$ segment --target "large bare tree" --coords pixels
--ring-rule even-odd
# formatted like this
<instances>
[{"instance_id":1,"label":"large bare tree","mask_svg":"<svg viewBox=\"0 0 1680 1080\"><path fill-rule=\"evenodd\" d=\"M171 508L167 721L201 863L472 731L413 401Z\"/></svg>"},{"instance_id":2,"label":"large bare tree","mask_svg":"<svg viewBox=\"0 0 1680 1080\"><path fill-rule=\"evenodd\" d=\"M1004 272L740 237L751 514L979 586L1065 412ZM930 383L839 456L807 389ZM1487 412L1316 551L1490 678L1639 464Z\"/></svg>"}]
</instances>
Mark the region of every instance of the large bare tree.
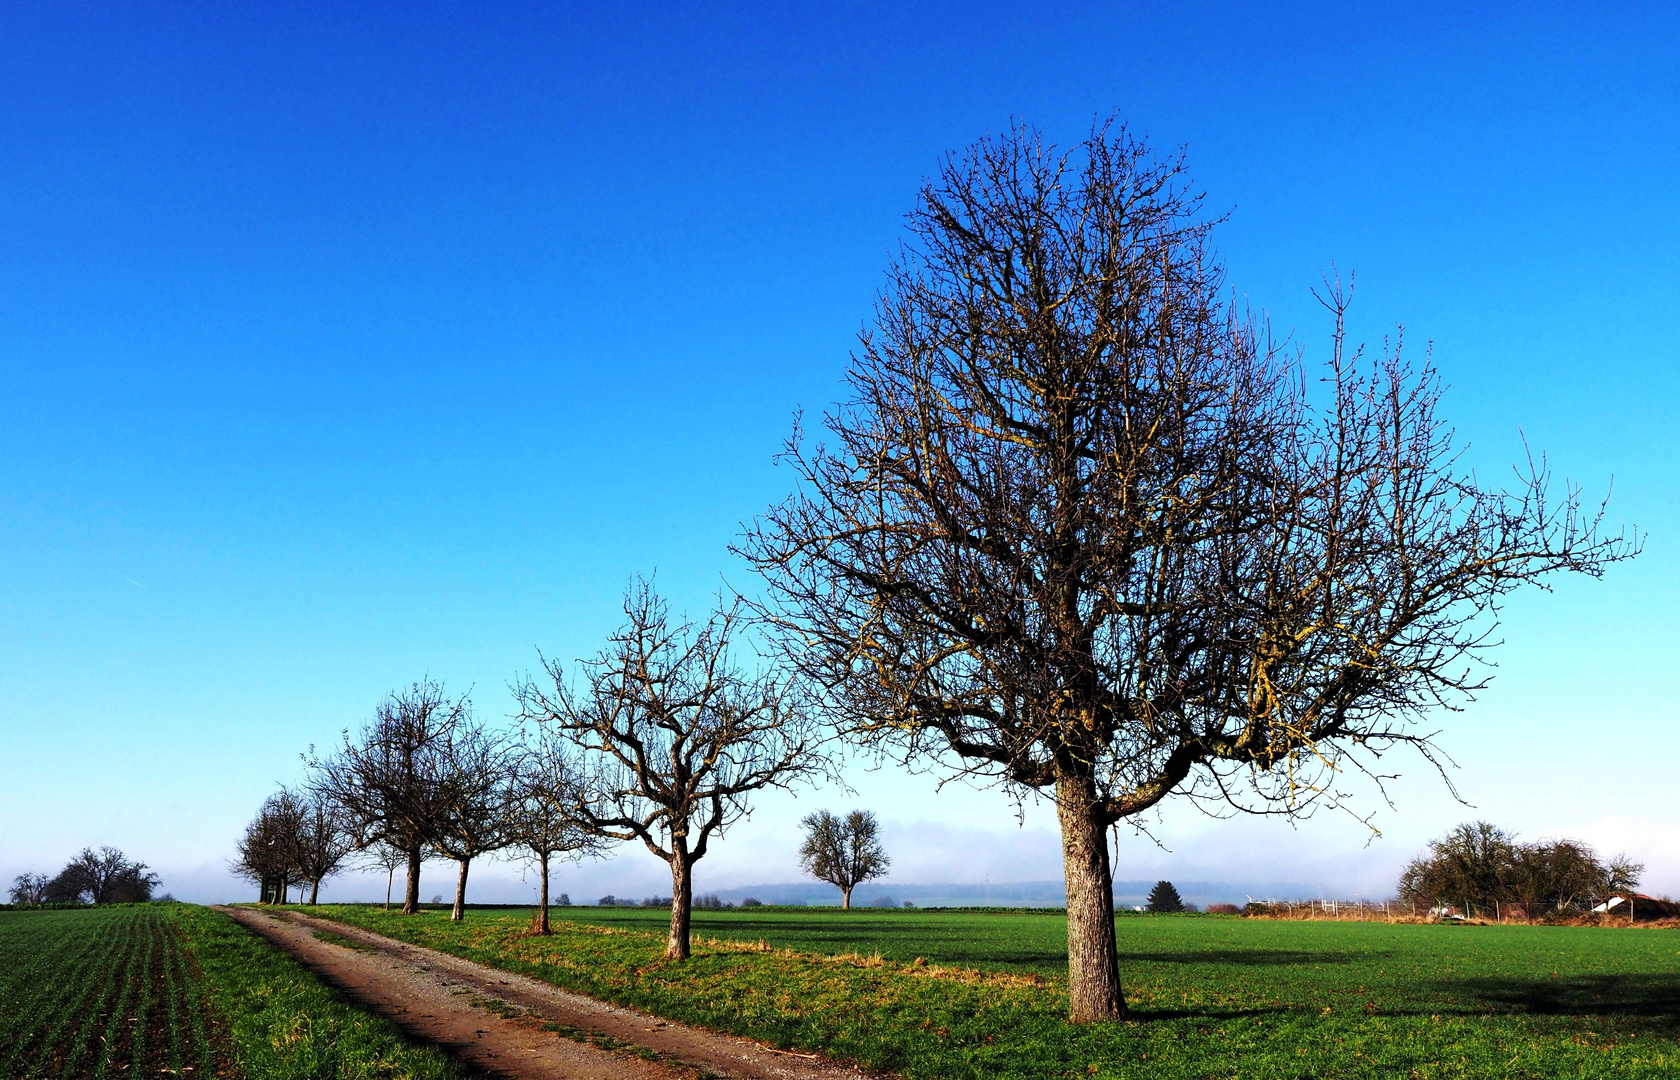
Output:
<instances>
[{"instance_id":1,"label":"large bare tree","mask_svg":"<svg viewBox=\"0 0 1680 1080\"><path fill-rule=\"evenodd\" d=\"M538 934L551 934L549 911L552 863L558 858L575 859L600 852L604 840L586 828L577 809L588 799L575 745L552 725L537 725L522 732L515 769L510 835L515 845L535 863L540 883L539 905L534 927Z\"/></svg>"},{"instance_id":2,"label":"large bare tree","mask_svg":"<svg viewBox=\"0 0 1680 1080\"><path fill-rule=\"evenodd\" d=\"M438 742L439 814L431 850L458 863L457 885L451 916L452 921L463 920L469 868L473 859L506 848L515 841L513 830L516 797L513 744L505 735L489 731L466 715Z\"/></svg>"},{"instance_id":3,"label":"large bare tree","mask_svg":"<svg viewBox=\"0 0 1680 1080\"><path fill-rule=\"evenodd\" d=\"M360 847L383 843L402 852L408 861L403 914L419 911L419 880L423 859L442 831L448 806L444 784L447 774L444 750L470 714L466 697L451 698L439 683L427 679L392 694L379 704L374 719L354 742L346 730L339 750L325 760L310 756L311 788L347 811Z\"/></svg>"},{"instance_id":4,"label":"large bare tree","mask_svg":"<svg viewBox=\"0 0 1680 1080\"><path fill-rule=\"evenodd\" d=\"M626 621L595 660L581 663L583 686L571 686L558 662L545 660L546 680L525 679L519 687L523 718L554 727L587 757L585 793L574 808L579 823L598 836L617 841L640 841L671 868L672 892L668 958L689 957L693 867L708 851L711 840L748 812L747 796L766 787L783 787L828 768L801 689L791 677L774 670L750 672L733 660L731 646L742 625L740 605L724 607L699 624L670 618L666 605L646 582L637 582L623 602Z\"/></svg>"},{"instance_id":5,"label":"large bare tree","mask_svg":"<svg viewBox=\"0 0 1680 1080\"><path fill-rule=\"evenodd\" d=\"M1122 129L1104 125L1066 154L1022 126L948 158L910 216L911 240L893 266L849 371L850 398L826 417L827 445L792 438L786 457L798 474L798 490L751 529L741 547L769 584L767 613L784 630L787 657L828 692L827 708L842 730L882 750L1051 795L1061 824L1069 922L1070 1014L1077 1021L1123 1016L1105 829L1178 795L1294 814L1328 792L1330 777L1402 742L1430 749L1416 722L1434 706L1461 704L1485 679L1475 660L1486 646L1501 596L1558 570L1594 573L1638 546L1626 537L1604 538L1571 489L1554 498L1543 469L1531 469L1511 492L1486 487L1462 467L1451 433L1437 418L1437 378L1393 349L1374 361L1341 347L1342 290L1324 297L1336 315L1335 349L1317 390L1298 361L1225 297L1222 270L1180 156L1158 157Z\"/></svg>"},{"instance_id":6,"label":"large bare tree","mask_svg":"<svg viewBox=\"0 0 1680 1080\"><path fill-rule=\"evenodd\" d=\"M852 893L858 884L884 876L890 865L890 860L880 842L878 821L872 812L855 809L842 818L825 810L808 815L801 823L807 835L800 848L800 866L807 874L834 885L841 890L843 909L850 910Z\"/></svg>"}]
</instances>

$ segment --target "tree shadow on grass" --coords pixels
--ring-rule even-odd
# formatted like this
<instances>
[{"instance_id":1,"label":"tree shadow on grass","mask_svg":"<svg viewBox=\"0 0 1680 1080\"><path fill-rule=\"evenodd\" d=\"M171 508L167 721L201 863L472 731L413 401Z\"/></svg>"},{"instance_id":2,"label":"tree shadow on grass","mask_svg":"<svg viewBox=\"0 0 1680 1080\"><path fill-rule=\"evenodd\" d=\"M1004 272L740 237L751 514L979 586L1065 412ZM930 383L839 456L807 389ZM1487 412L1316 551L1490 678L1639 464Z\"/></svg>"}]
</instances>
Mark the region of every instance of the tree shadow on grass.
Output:
<instances>
[{"instance_id":1,"label":"tree shadow on grass","mask_svg":"<svg viewBox=\"0 0 1680 1080\"><path fill-rule=\"evenodd\" d=\"M1355 960L1368 961L1377 954L1366 953L1355 956L1340 952L1297 950L1244 949L1240 950L1199 950L1175 952L1120 952L1121 964L1129 962L1154 962L1172 964L1201 964L1243 966L1337 965L1350 963Z\"/></svg>"},{"instance_id":2,"label":"tree shadow on grass","mask_svg":"<svg viewBox=\"0 0 1680 1080\"><path fill-rule=\"evenodd\" d=\"M1182 1020L1192 1020L1216 1023L1240 1019L1274 1015L1294 1011L1291 1006L1283 1005L1241 1008L1220 1008L1210 1007L1202 1008L1156 1009L1129 1005L1128 1020L1146 1023Z\"/></svg>"},{"instance_id":3,"label":"tree shadow on grass","mask_svg":"<svg viewBox=\"0 0 1680 1080\"><path fill-rule=\"evenodd\" d=\"M1446 985L1453 993L1470 996L1500 1011L1545 1016L1593 1016L1640 1022L1673 1035L1680 1035L1680 974L1633 974L1529 979L1471 979Z\"/></svg>"}]
</instances>

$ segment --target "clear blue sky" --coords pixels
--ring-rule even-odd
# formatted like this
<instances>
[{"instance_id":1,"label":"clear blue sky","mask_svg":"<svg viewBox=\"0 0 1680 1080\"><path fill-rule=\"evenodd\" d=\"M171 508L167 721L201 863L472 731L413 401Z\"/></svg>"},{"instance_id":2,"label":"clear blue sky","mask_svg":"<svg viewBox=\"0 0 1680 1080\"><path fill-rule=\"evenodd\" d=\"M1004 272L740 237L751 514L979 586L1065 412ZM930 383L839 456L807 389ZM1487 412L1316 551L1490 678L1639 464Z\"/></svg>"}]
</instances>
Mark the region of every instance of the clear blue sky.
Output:
<instances>
[{"instance_id":1,"label":"clear blue sky","mask_svg":"<svg viewBox=\"0 0 1680 1080\"><path fill-rule=\"evenodd\" d=\"M116 843L205 894L246 818L275 782L297 780L299 752L363 721L387 689L427 673L473 693L483 716L509 712L508 682L543 650L566 658L594 650L630 574L650 572L684 606L742 575L726 545L789 481L770 461L797 410L827 407L919 183L947 152L1020 118L1069 143L1111 109L1162 148L1183 144L1212 205L1232 213L1220 234L1233 285L1320 358L1328 329L1307 291L1332 264L1359 274L1356 333L1376 343L1399 322L1416 346L1431 340L1451 390L1446 408L1485 474L1521 454L1519 431L1594 493L1616 480L1611 515L1651 533L1638 563L1511 604L1497 687L1467 713L1440 719L1470 811L1412 761L1373 847L1341 825L1213 825L1173 810L1157 830L1174 854L1139 847L1121 865L1211 878L1282 859L1335 888L1377 890L1422 839L1477 813L1535 835L1570 833L1647 858L1652 885L1680 892L1675 704L1680 360L1680 20L1665 6L1473 13L1463 6L1166 4L645 8L616 5L9 5L0 11L0 875L55 868L82 844ZM1037 816L1019 833L1003 799L860 775L856 784L897 830L903 881L964 872L914 853L918 840L966 829L1009 856L985 866L994 881L1057 875L1054 842ZM831 791L771 806L702 868L702 884L792 878L786 813L845 800Z\"/></svg>"}]
</instances>

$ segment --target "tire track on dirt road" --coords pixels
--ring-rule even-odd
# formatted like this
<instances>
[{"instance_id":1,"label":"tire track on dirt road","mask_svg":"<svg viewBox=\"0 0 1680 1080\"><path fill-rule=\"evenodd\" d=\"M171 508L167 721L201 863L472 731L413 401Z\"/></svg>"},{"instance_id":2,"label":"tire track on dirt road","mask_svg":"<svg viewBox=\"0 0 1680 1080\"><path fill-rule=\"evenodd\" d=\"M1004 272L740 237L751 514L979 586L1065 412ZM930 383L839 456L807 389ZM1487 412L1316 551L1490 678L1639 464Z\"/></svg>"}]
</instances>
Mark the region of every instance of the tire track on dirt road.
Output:
<instances>
[{"instance_id":1,"label":"tire track on dirt road","mask_svg":"<svg viewBox=\"0 0 1680 1080\"><path fill-rule=\"evenodd\" d=\"M569 992L539 981L298 912L216 907L220 911L280 947L369 1010L396 1023L413 1037L438 1045L478 1068L521 1080L687 1080L706 1075L746 1080L859 1080L862 1070L816 1057L776 1051L749 1040L687 1026ZM350 944L337 944L314 936L321 930ZM574 1038L542 1026L545 1022L573 1033Z\"/></svg>"}]
</instances>

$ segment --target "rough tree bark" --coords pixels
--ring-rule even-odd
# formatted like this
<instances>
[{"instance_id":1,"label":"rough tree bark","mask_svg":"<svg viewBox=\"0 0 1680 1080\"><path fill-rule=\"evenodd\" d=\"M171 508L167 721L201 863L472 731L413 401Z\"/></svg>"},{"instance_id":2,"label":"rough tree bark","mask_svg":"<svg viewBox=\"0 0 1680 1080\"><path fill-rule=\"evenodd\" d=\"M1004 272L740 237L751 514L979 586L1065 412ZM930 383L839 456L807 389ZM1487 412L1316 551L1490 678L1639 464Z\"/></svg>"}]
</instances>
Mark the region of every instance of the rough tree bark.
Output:
<instances>
[{"instance_id":1,"label":"rough tree bark","mask_svg":"<svg viewBox=\"0 0 1680 1080\"><path fill-rule=\"evenodd\" d=\"M461 921L464 917L465 895L470 863L469 859L461 859L457 861L459 867L457 885L451 916L452 921Z\"/></svg>"},{"instance_id":2,"label":"rough tree bark","mask_svg":"<svg viewBox=\"0 0 1680 1080\"><path fill-rule=\"evenodd\" d=\"M693 861L684 837L673 840L670 864L672 880L672 903L666 955L669 959L686 960L690 955L690 935L692 912L692 877Z\"/></svg>"},{"instance_id":3,"label":"rough tree bark","mask_svg":"<svg viewBox=\"0 0 1680 1080\"><path fill-rule=\"evenodd\" d=\"M535 928L538 934L547 935L551 934L549 909L550 903L550 856L546 851L537 856L540 867L540 885L539 910Z\"/></svg>"},{"instance_id":4,"label":"rough tree bark","mask_svg":"<svg viewBox=\"0 0 1680 1080\"><path fill-rule=\"evenodd\" d=\"M1119 975L1111 870L1108 853L1107 826L1091 777L1084 770L1068 766L1056 783L1056 802L1062 838L1068 926L1070 1018L1078 1022L1124 1016L1127 1012Z\"/></svg>"},{"instance_id":5,"label":"rough tree bark","mask_svg":"<svg viewBox=\"0 0 1680 1080\"><path fill-rule=\"evenodd\" d=\"M420 909L420 877L423 858L423 850L416 847L407 849L407 870L405 886L405 897L401 914L410 915L417 914Z\"/></svg>"}]
</instances>

